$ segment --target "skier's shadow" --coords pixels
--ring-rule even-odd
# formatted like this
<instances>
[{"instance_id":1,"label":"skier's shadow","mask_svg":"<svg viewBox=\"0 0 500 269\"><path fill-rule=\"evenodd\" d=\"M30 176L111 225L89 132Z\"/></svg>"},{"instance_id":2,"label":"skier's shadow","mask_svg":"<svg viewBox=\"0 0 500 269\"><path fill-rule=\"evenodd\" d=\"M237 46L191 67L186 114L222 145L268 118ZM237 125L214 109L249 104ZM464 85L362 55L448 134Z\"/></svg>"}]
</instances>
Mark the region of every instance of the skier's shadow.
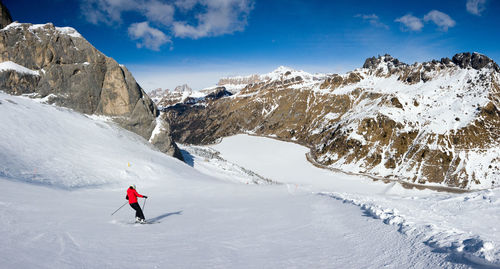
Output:
<instances>
[{"instance_id":1,"label":"skier's shadow","mask_svg":"<svg viewBox=\"0 0 500 269\"><path fill-rule=\"evenodd\" d=\"M173 215L182 215L182 211L183 213L182 209L181 211L166 213L156 217L149 219L147 220L150 222L159 222L165 218L170 216Z\"/></svg>"}]
</instances>

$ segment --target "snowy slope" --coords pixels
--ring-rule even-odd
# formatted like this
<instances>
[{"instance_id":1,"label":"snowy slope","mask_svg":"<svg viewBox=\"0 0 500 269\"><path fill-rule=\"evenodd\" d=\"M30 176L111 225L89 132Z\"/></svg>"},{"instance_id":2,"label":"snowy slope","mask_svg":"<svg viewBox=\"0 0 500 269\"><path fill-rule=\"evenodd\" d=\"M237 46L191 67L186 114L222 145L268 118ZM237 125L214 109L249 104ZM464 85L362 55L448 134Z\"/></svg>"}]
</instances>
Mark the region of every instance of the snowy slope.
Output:
<instances>
[{"instance_id":1,"label":"snowy slope","mask_svg":"<svg viewBox=\"0 0 500 269\"><path fill-rule=\"evenodd\" d=\"M92 120L87 116L72 111L68 109L40 104L34 105L35 101L24 98L15 97L0 93L0 114L2 118L2 130L0 134L0 138L3 142L0 146L0 176L31 182L48 184L63 188L74 187L83 187L113 183L147 182L159 180L155 175L160 174L168 174L169 164L162 162L164 154L155 150L145 140L103 120ZM130 169L128 165L144 168L137 175ZM174 165L177 161L170 161L170 166Z\"/></svg>"},{"instance_id":2,"label":"snowy slope","mask_svg":"<svg viewBox=\"0 0 500 269\"><path fill-rule=\"evenodd\" d=\"M35 71L27 68L23 66L17 64L11 61L8 61L4 62L0 62L0 72L11 70L15 71L19 73L37 76L39 75L39 71Z\"/></svg>"},{"instance_id":3,"label":"snowy slope","mask_svg":"<svg viewBox=\"0 0 500 269\"><path fill-rule=\"evenodd\" d=\"M488 77L492 71L487 69L480 70L470 69L451 69L447 72L436 72L432 80L411 85L405 83L399 80L397 74L389 77L381 77L370 74L368 70L362 68L359 72L365 77L359 82L337 89L331 93L335 95L350 94L355 90L360 89L370 93L385 94L397 97L403 108L384 105L382 100L357 104L351 112L341 118L347 121L349 117L365 118L380 113L405 126L404 130L409 131L416 127L421 128L430 133L443 134L463 128L472 123L479 113L476 108L485 106L489 101L488 97L489 93L482 84L474 84L470 81L480 82L480 77ZM318 87L313 90L326 92Z\"/></svg>"},{"instance_id":4,"label":"snowy slope","mask_svg":"<svg viewBox=\"0 0 500 269\"><path fill-rule=\"evenodd\" d=\"M271 268L406 268L469 268L460 261L448 260L446 253L436 253L413 237L400 234L393 228L363 215L358 207L306 191L292 190L286 185L253 185L229 183L214 176L231 167L215 163L212 171L204 158L193 155L190 166L152 149L145 140L130 132L124 131L104 119L92 118L64 109L39 103L27 98L10 96L0 92L0 184L2 191L0 198L0 234L3 243L0 247L0 266L6 268ZM127 205L111 218L110 214L124 202L125 190L130 183L137 184L139 193L150 196L145 205L145 216L156 224L146 225L132 224L133 214ZM199 172L200 162L205 162Z\"/></svg>"},{"instance_id":5,"label":"snowy slope","mask_svg":"<svg viewBox=\"0 0 500 269\"><path fill-rule=\"evenodd\" d=\"M220 144L216 145L212 148L220 152L220 156L253 170L261 175L285 184L294 191L307 191L359 206L369 215L382 220L387 224L395 225L402 233L415 237L436 249L436 251L448 253L481 264L500 267L500 230L497 225L500 221L500 189L458 194L425 190L406 189L396 183L385 184L380 181L376 182L368 178L347 175L317 168L307 161L304 155L310 151L306 147L273 139L244 135L239 135L224 139ZM266 154L273 151L272 155Z\"/></svg>"}]
</instances>

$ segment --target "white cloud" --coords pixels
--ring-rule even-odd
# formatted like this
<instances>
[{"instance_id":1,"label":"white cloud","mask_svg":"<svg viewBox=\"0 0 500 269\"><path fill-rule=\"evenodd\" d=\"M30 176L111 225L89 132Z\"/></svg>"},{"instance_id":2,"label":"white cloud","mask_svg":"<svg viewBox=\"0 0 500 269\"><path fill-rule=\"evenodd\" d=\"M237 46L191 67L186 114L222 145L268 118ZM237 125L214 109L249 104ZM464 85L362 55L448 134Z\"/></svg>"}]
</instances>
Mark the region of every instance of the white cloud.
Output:
<instances>
[{"instance_id":1,"label":"white cloud","mask_svg":"<svg viewBox=\"0 0 500 269\"><path fill-rule=\"evenodd\" d=\"M361 18L365 21L367 21L373 26L381 28L389 29L389 26L381 22L379 18L376 14L371 14L367 15L363 14L358 14L354 17L358 17Z\"/></svg>"},{"instance_id":2,"label":"white cloud","mask_svg":"<svg viewBox=\"0 0 500 269\"><path fill-rule=\"evenodd\" d=\"M160 23L164 25L171 25L174 19L175 9L173 5L163 3L156 0L153 0L142 6L144 10L143 12L147 19L151 20L151 21Z\"/></svg>"},{"instance_id":3,"label":"white cloud","mask_svg":"<svg viewBox=\"0 0 500 269\"><path fill-rule=\"evenodd\" d=\"M122 22L121 16L123 12L135 10L138 5L137 1L131 0L82 0L80 7L81 11L86 18L89 22L94 24L98 24L102 22L109 25Z\"/></svg>"},{"instance_id":4,"label":"white cloud","mask_svg":"<svg viewBox=\"0 0 500 269\"><path fill-rule=\"evenodd\" d=\"M475 15L480 16L481 14L485 9L486 0L467 0L466 7L467 11L472 14Z\"/></svg>"},{"instance_id":5,"label":"white cloud","mask_svg":"<svg viewBox=\"0 0 500 269\"><path fill-rule=\"evenodd\" d=\"M204 11L196 15L196 24L194 25L184 21L180 21L174 22L172 30L176 37L196 39L209 36L217 36L241 31L246 27L249 14L253 8L253 0L202 0L194 1L190 0L180 5L182 10L193 8L197 5L201 6Z\"/></svg>"},{"instance_id":6,"label":"white cloud","mask_svg":"<svg viewBox=\"0 0 500 269\"><path fill-rule=\"evenodd\" d=\"M171 43L170 37L166 35L161 31L152 27L150 27L148 22L143 22L139 23L135 23L131 25L128 29L129 36L134 40L140 40L140 42L136 44L140 48L145 47L152 50L158 51L162 45L167 43Z\"/></svg>"},{"instance_id":7,"label":"white cloud","mask_svg":"<svg viewBox=\"0 0 500 269\"><path fill-rule=\"evenodd\" d=\"M137 13L143 16L147 22L131 24L129 28L129 36L135 40L140 39L144 42L138 45L157 50L165 43L172 42L167 34L182 38L190 38L195 39L212 36L218 36L244 30L247 24L248 17L254 6L254 0L178 0L169 2L158 0L80 0L80 8L82 13L90 23L96 24L103 23L110 25L123 24L122 14L126 12ZM176 15L182 19L176 19ZM156 28L149 26L153 24Z\"/></svg>"},{"instance_id":8,"label":"white cloud","mask_svg":"<svg viewBox=\"0 0 500 269\"><path fill-rule=\"evenodd\" d=\"M442 12L435 10L431 10L428 14L424 16L424 21L427 22L431 21L436 24L439 28L439 29L443 31L447 31L450 28L455 26L456 22L448 15Z\"/></svg>"},{"instance_id":9,"label":"white cloud","mask_svg":"<svg viewBox=\"0 0 500 269\"><path fill-rule=\"evenodd\" d=\"M424 26L421 19L410 14L408 14L397 19L394 21L399 22L405 27L402 29L406 30L413 31L420 31Z\"/></svg>"},{"instance_id":10,"label":"white cloud","mask_svg":"<svg viewBox=\"0 0 500 269\"><path fill-rule=\"evenodd\" d=\"M176 0L174 4L175 4L175 6L185 11L187 10L191 10L199 1L200 0Z\"/></svg>"}]
</instances>

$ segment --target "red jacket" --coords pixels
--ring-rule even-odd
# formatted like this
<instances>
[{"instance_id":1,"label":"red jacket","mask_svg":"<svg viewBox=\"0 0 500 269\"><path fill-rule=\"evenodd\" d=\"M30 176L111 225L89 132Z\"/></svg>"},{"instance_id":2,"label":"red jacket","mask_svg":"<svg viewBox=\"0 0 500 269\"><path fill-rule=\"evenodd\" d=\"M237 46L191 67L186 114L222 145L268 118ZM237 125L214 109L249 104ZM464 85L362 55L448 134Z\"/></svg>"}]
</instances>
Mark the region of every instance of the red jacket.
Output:
<instances>
[{"instance_id":1,"label":"red jacket","mask_svg":"<svg viewBox=\"0 0 500 269\"><path fill-rule=\"evenodd\" d=\"M137 197L143 197L143 195L139 194L136 190L132 188L128 188L127 191L127 195L129 203L129 204L136 203L137 203Z\"/></svg>"}]
</instances>

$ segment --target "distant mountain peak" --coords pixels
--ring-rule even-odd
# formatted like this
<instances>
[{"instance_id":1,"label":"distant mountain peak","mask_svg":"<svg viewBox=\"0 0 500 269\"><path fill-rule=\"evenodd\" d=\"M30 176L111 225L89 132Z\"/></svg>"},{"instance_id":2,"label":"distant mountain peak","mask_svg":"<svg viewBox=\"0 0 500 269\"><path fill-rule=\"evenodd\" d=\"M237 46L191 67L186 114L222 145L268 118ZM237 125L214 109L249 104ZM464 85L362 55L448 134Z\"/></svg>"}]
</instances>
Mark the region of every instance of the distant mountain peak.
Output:
<instances>
[{"instance_id":1,"label":"distant mountain peak","mask_svg":"<svg viewBox=\"0 0 500 269\"><path fill-rule=\"evenodd\" d=\"M184 93L183 92L191 93L193 92L192 88L191 88L186 84L182 84L184 85L180 85L176 87L175 86L174 92Z\"/></svg>"},{"instance_id":2,"label":"distant mountain peak","mask_svg":"<svg viewBox=\"0 0 500 269\"><path fill-rule=\"evenodd\" d=\"M296 71L295 69L285 66L279 66L279 67L272 71L271 73L275 73L284 74L288 72L292 72Z\"/></svg>"},{"instance_id":3,"label":"distant mountain peak","mask_svg":"<svg viewBox=\"0 0 500 269\"><path fill-rule=\"evenodd\" d=\"M382 56L368 58L366 59L364 65L363 63L363 68L372 69L376 69L382 65L391 65L395 67L403 66L408 64L401 62L396 58L395 58L388 54L386 54Z\"/></svg>"}]
</instances>

